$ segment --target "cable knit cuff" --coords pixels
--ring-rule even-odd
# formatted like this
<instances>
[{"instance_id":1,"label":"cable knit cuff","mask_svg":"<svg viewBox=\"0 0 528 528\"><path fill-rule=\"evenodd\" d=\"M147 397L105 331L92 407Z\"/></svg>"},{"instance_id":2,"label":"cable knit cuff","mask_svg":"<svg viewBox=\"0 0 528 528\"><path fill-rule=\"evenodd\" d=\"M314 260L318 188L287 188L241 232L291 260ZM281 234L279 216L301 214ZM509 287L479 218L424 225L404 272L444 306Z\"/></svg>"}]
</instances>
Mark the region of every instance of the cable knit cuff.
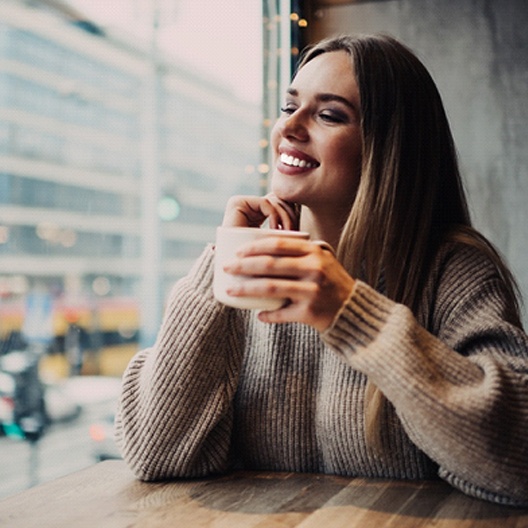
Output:
<instances>
[{"instance_id":1,"label":"cable knit cuff","mask_svg":"<svg viewBox=\"0 0 528 528\"><path fill-rule=\"evenodd\" d=\"M524 508L528 507L528 499L516 500L509 497L488 491L462 479L451 473L441 468L438 475L452 486L460 490L467 495L475 497L479 499L507 506L519 507Z\"/></svg>"},{"instance_id":2,"label":"cable knit cuff","mask_svg":"<svg viewBox=\"0 0 528 528\"><path fill-rule=\"evenodd\" d=\"M357 281L349 299L344 305L333 323L322 335L323 340L338 353L344 356L345 350L349 353L360 347L365 347L375 339L384 325L395 303L377 292L365 283L361 281Z\"/></svg>"}]
</instances>

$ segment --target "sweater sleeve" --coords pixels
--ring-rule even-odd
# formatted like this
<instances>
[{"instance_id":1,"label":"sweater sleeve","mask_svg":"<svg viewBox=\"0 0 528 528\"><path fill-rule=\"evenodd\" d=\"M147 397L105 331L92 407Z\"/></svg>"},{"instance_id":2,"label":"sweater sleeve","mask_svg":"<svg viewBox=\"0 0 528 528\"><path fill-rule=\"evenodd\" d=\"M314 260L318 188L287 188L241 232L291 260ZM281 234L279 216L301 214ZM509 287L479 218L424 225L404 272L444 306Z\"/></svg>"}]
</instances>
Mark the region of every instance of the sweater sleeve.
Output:
<instances>
[{"instance_id":1,"label":"sweater sleeve","mask_svg":"<svg viewBox=\"0 0 528 528\"><path fill-rule=\"evenodd\" d=\"M230 441L233 416L232 400L236 389L241 353L237 338L238 330L234 311L215 301L212 294L213 249L208 247L188 276L178 282L171 293L157 340L152 348L141 351L132 359L123 377L123 385L116 418L116 439L124 458L138 477L143 480L157 480L166 478L202 476L225 470L229 464Z\"/></svg>"},{"instance_id":2,"label":"sweater sleeve","mask_svg":"<svg viewBox=\"0 0 528 528\"><path fill-rule=\"evenodd\" d=\"M411 440L439 465L439 475L452 485L471 495L505 504L528 505L528 338L522 330L507 322L504 290L492 264L475 249L465 248L453 257L440 275L433 308L434 335L421 326L407 307L393 302L363 283L358 282L352 295L333 325L323 336L326 342L354 368L365 373L393 405Z\"/></svg>"}]
</instances>

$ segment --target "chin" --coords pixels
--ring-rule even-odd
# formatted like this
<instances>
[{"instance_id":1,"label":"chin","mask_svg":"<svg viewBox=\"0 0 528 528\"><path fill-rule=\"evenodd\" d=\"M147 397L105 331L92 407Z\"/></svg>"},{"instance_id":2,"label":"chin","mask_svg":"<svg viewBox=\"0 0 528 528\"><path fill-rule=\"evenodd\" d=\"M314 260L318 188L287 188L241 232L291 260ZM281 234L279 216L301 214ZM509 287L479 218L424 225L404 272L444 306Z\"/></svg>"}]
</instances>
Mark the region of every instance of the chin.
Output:
<instances>
[{"instance_id":1,"label":"chin","mask_svg":"<svg viewBox=\"0 0 528 528\"><path fill-rule=\"evenodd\" d=\"M293 202L297 203L301 201L301 196L297 189L293 189L286 185L283 185L273 177L270 188L271 192L277 196L278 198L287 202Z\"/></svg>"}]
</instances>

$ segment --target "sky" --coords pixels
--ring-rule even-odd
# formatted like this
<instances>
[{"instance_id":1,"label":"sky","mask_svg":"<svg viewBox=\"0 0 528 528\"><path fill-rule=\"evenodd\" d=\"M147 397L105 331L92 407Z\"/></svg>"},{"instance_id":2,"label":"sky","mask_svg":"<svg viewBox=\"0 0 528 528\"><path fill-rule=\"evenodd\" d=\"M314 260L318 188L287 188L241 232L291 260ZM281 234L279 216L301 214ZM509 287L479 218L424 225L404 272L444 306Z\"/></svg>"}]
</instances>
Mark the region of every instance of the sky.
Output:
<instances>
[{"instance_id":1,"label":"sky","mask_svg":"<svg viewBox=\"0 0 528 528\"><path fill-rule=\"evenodd\" d=\"M250 101L259 102L261 95L261 75L262 33L261 29L262 7L262 0L222 0L218 1L204 0L67 0L69 4L86 14L104 28L120 30L147 41L151 33L151 16L153 4L157 1L161 12L159 24L158 39L159 46L181 61L197 69L210 75L230 88L241 97Z\"/></svg>"}]
</instances>

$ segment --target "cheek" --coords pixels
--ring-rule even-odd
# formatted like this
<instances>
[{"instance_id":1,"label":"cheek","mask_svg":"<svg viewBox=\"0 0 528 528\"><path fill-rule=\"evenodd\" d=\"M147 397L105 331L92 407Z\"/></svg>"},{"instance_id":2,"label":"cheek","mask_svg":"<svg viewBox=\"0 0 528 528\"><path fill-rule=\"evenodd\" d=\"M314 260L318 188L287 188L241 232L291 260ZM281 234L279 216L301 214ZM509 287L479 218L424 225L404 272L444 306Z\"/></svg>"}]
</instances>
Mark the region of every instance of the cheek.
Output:
<instances>
[{"instance_id":1,"label":"cheek","mask_svg":"<svg viewBox=\"0 0 528 528\"><path fill-rule=\"evenodd\" d=\"M344 198L349 199L355 196L359 182L361 173L362 159L362 152L361 145L355 144L351 145L349 141L348 143L335 151L335 159L334 157L336 172L336 186L341 189Z\"/></svg>"},{"instance_id":2,"label":"cheek","mask_svg":"<svg viewBox=\"0 0 528 528\"><path fill-rule=\"evenodd\" d=\"M362 156L362 146L360 138L355 137L351 142L350 139L342 144L339 150L339 156L343 163L345 164L355 172L360 170L361 166Z\"/></svg>"},{"instance_id":3,"label":"cheek","mask_svg":"<svg viewBox=\"0 0 528 528\"><path fill-rule=\"evenodd\" d=\"M361 168L361 150L355 145L351 146L349 143L343 147L334 150L333 153L332 160L334 164L339 171L344 171L350 173L354 173Z\"/></svg>"}]
</instances>

